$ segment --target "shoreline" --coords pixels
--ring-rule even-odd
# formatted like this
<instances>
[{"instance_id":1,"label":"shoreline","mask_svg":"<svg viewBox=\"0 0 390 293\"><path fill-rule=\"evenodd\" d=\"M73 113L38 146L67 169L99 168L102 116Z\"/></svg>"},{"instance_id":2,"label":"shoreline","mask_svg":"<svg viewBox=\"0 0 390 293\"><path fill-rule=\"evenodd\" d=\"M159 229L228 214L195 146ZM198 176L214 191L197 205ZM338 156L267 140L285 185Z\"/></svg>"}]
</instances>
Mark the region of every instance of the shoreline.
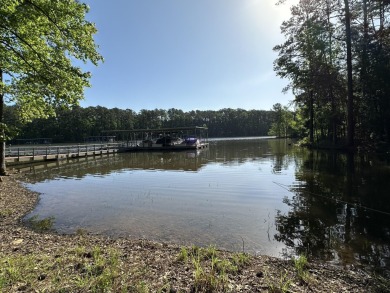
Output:
<instances>
[{"instance_id":1,"label":"shoreline","mask_svg":"<svg viewBox=\"0 0 390 293\"><path fill-rule=\"evenodd\" d=\"M112 238L99 235L86 234L81 231L76 235L63 235L48 231L38 232L25 226L20 219L33 209L39 200L39 195L23 187L22 183L25 179L21 174L12 174L1 178L0 187L0 256L0 292L28 292L32 291L63 292L86 292L90 291L109 292L292 292L384 292L390 288L390 284L381 278L359 269L344 269L333 265L321 263L304 263L300 265L290 260L284 260L267 256L254 256L241 253L219 250L213 247L205 248L182 246L169 243L149 241L144 239Z\"/></svg>"}]
</instances>

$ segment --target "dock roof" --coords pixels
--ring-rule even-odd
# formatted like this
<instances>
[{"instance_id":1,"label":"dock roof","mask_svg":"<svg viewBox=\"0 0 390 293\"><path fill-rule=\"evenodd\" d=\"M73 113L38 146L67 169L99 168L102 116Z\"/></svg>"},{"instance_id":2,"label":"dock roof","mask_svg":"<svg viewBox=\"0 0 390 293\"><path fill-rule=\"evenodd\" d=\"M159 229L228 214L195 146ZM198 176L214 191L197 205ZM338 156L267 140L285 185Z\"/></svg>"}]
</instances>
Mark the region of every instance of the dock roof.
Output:
<instances>
[{"instance_id":1,"label":"dock roof","mask_svg":"<svg viewBox=\"0 0 390 293\"><path fill-rule=\"evenodd\" d=\"M147 129L140 129L120 130L104 130L100 132L105 133L117 133L122 132L135 133L152 132L156 133L157 132L161 133L162 132L177 132L189 130L194 130L192 131L201 130L208 130L208 128L206 127L196 126L193 126L189 127L183 127L167 128Z\"/></svg>"}]
</instances>

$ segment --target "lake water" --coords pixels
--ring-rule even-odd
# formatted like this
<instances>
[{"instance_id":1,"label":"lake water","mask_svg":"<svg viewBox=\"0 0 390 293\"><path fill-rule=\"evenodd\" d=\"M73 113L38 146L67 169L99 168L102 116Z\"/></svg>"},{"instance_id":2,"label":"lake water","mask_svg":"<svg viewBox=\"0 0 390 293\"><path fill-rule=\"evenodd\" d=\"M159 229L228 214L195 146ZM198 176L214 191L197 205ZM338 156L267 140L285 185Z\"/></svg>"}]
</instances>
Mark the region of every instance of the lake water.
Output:
<instances>
[{"instance_id":1,"label":"lake water","mask_svg":"<svg viewBox=\"0 0 390 293\"><path fill-rule=\"evenodd\" d=\"M196 152L148 152L126 153L67 162L63 161L28 168L31 183L26 184L29 189L41 193L41 198L36 208L27 217L36 215L40 218L55 217L54 228L61 233L74 233L80 228L92 233L172 242L178 244L215 245L225 249L278 256L285 256L304 253L309 257L344 265L362 265L388 270L390 265L390 163L365 156L352 156L338 153L314 151L293 147L289 141L264 138L211 139L209 149Z\"/></svg>"}]
</instances>

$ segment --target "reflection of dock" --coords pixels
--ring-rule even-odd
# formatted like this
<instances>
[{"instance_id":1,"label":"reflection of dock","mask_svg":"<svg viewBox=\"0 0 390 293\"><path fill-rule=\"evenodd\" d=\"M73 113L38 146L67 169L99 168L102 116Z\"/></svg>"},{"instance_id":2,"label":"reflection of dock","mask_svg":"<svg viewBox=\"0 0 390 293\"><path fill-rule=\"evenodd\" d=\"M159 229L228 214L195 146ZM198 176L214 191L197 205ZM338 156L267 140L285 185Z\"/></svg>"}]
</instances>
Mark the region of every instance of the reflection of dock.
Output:
<instances>
[{"instance_id":1,"label":"reflection of dock","mask_svg":"<svg viewBox=\"0 0 390 293\"><path fill-rule=\"evenodd\" d=\"M45 180L49 178L57 178L60 176L81 178L88 175L97 176L104 176L111 173L120 172L126 172L126 170L153 170L176 171L185 171L196 172L209 162L209 151L196 151L165 152L133 152L104 154L100 156L91 156L72 158L61 160L46 161L26 164L16 165L12 167L21 172L33 175L36 182Z\"/></svg>"},{"instance_id":2,"label":"reflection of dock","mask_svg":"<svg viewBox=\"0 0 390 293\"><path fill-rule=\"evenodd\" d=\"M122 151L127 151L131 152L136 151L172 151L191 150L195 151L198 150L207 149L209 145L208 143L201 143L197 145L188 145L190 146L185 145L181 145L165 146L161 145L143 146L141 145L133 146L122 148Z\"/></svg>"}]
</instances>

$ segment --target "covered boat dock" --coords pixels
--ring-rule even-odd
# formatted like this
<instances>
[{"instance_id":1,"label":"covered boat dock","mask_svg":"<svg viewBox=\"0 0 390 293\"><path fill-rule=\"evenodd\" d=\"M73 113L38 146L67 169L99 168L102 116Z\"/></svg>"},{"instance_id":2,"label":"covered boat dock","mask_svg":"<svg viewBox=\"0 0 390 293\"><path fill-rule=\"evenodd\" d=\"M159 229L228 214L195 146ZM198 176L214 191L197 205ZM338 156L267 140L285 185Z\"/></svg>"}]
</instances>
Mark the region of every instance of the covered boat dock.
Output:
<instances>
[{"instance_id":1,"label":"covered boat dock","mask_svg":"<svg viewBox=\"0 0 390 293\"><path fill-rule=\"evenodd\" d=\"M168 150L172 151L181 150L191 150L204 149L209 147L208 138L208 128L206 127L193 126L191 127L162 128L156 129L144 129L122 130L108 130L102 131L102 133L120 136L126 141L126 150L121 151L141 151Z\"/></svg>"}]
</instances>

